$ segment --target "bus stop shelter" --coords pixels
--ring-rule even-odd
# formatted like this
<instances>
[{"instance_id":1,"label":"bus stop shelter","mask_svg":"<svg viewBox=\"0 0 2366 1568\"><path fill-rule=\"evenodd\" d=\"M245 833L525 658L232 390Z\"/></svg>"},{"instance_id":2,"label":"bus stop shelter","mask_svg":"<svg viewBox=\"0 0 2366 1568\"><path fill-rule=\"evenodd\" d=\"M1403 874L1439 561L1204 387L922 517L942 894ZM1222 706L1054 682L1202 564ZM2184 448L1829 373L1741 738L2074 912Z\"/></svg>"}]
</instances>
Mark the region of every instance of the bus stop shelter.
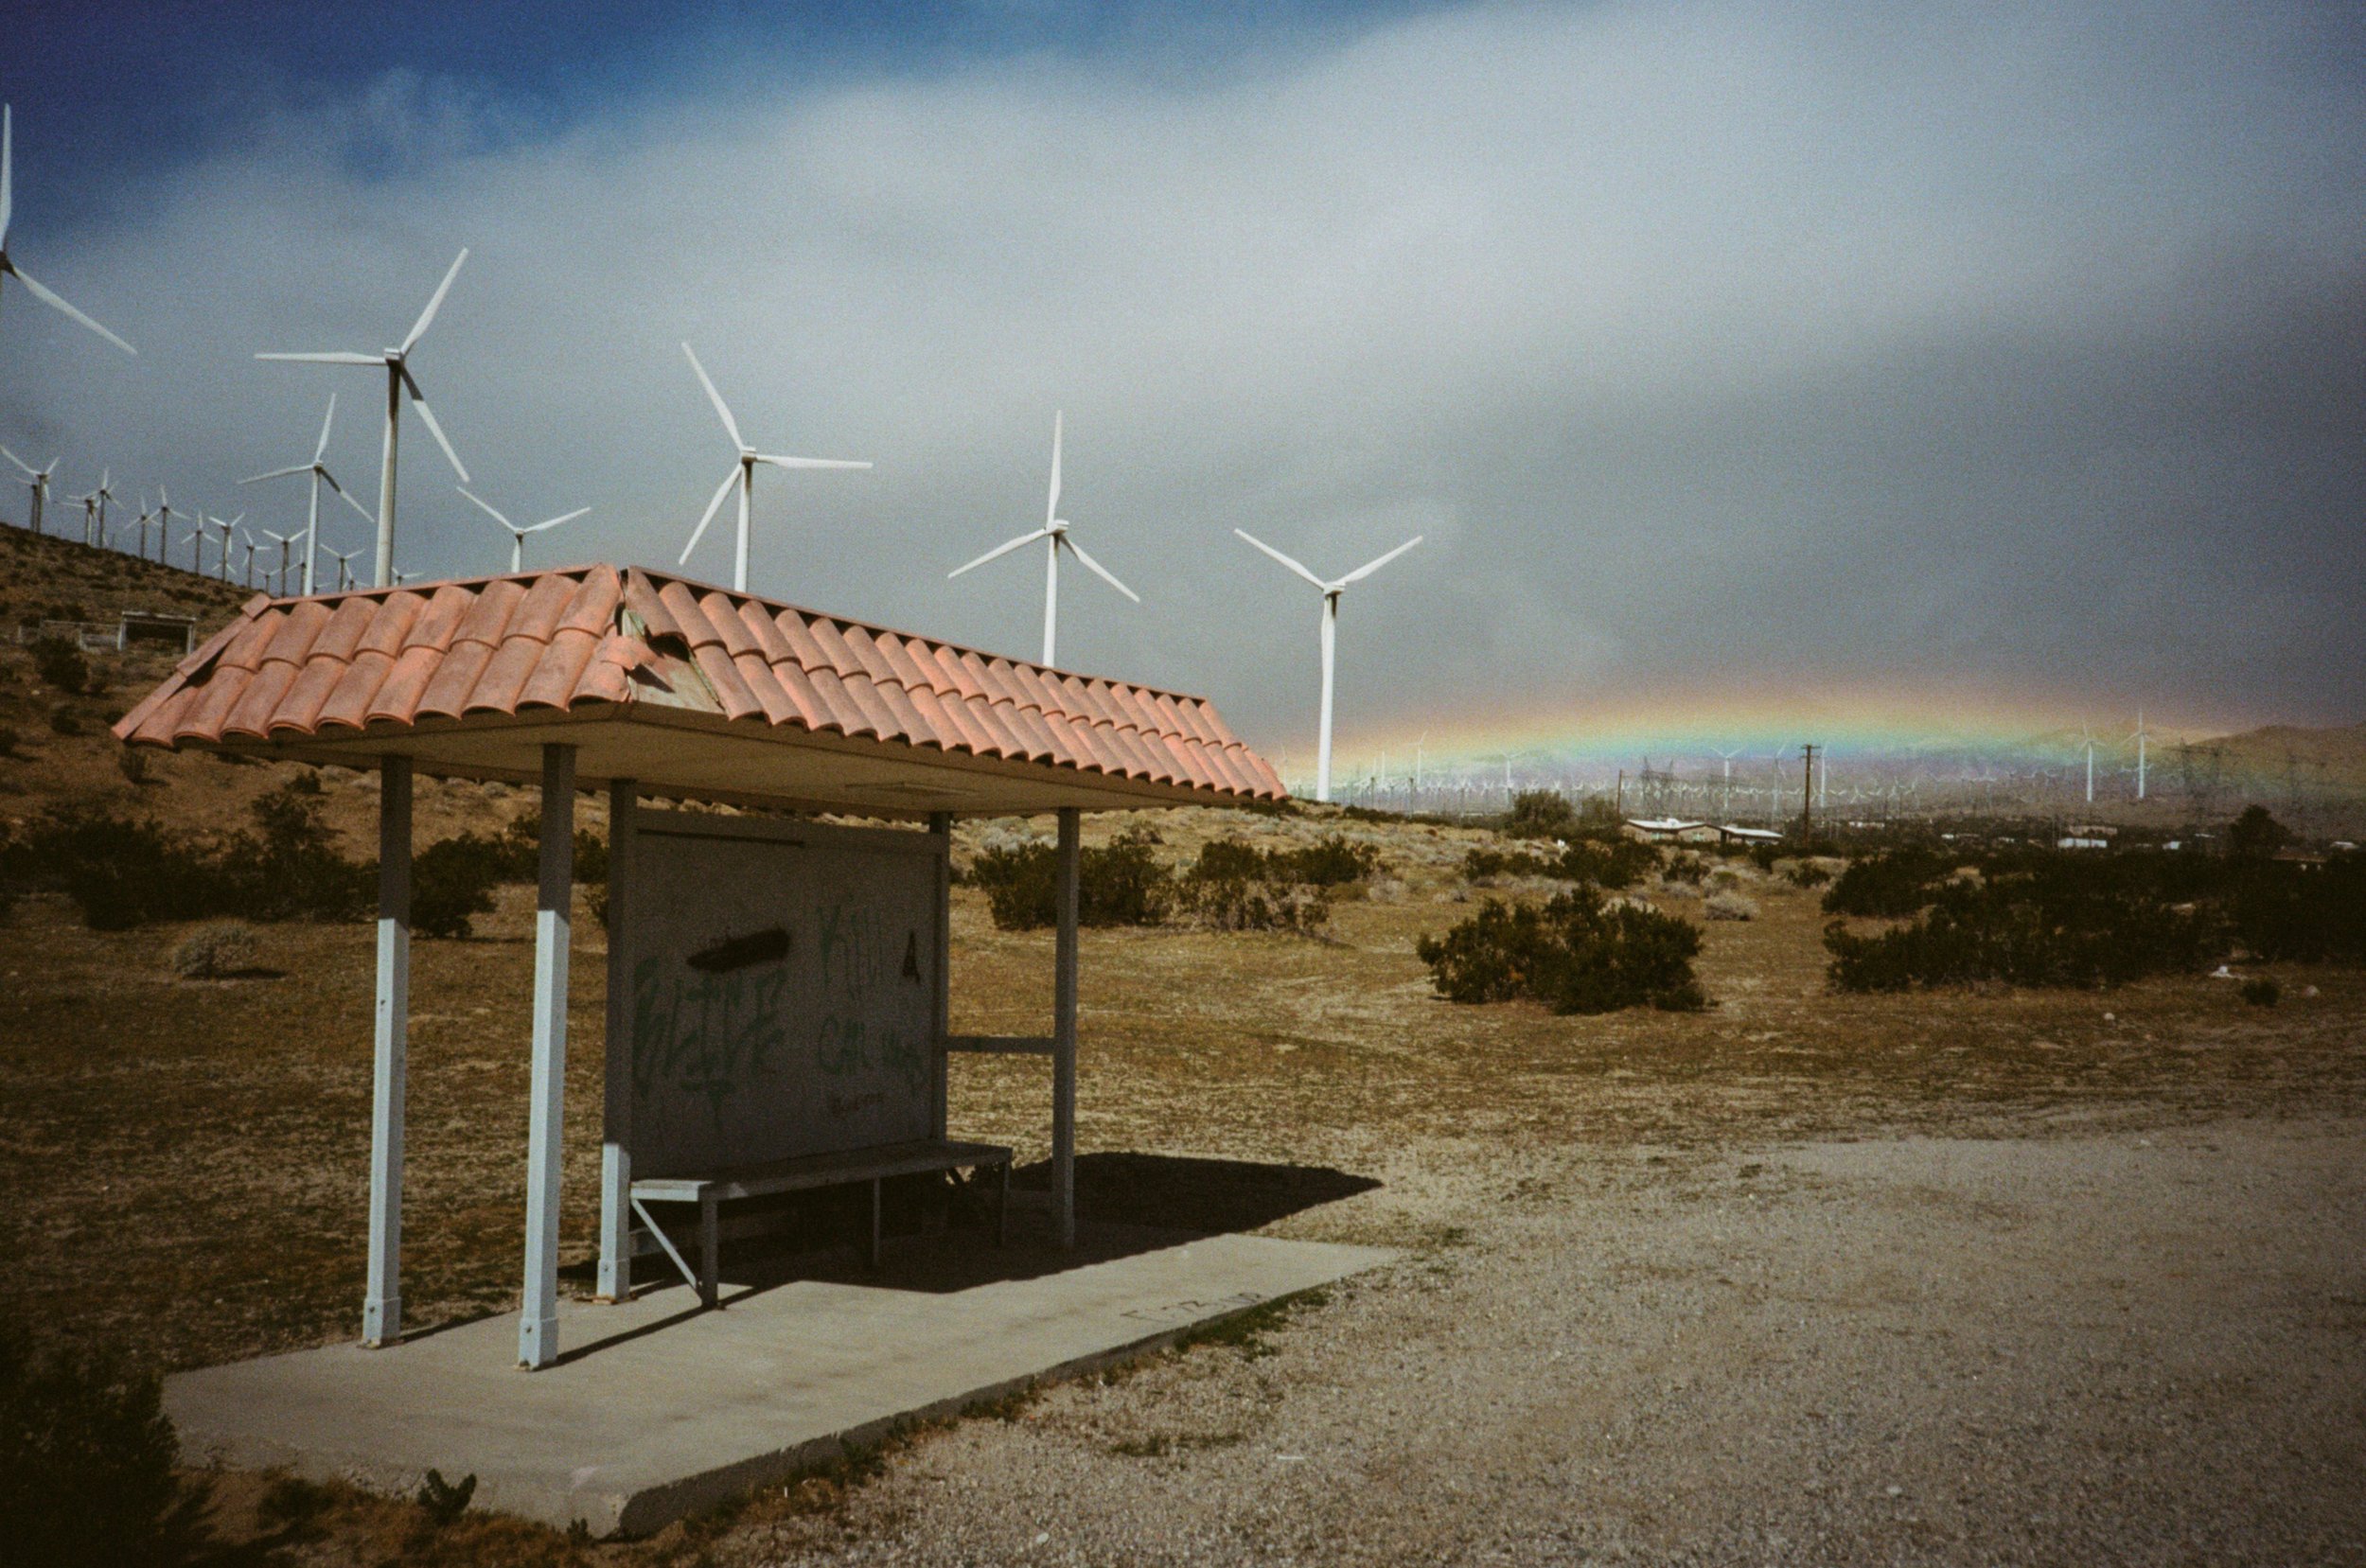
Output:
<instances>
[{"instance_id":1,"label":"bus stop shelter","mask_svg":"<svg viewBox=\"0 0 2366 1568\"><path fill-rule=\"evenodd\" d=\"M1280 782L1203 699L1008 660L641 569L597 565L295 599L256 598L115 727L125 743L375 768L381 778L369 1252L362 1340L371 1347L398 1343L414 775L539 784L540 832L521 1365L539 1369L557 1359L557 1238L574 804L579 790L607 791L611 833L599 1278L602 1299L628 1299L636 1208L660 1198L702 1197L702 1288L713 1298L714 1202L751 1171L875 1181L903 1171L1009 1163L1009 1152L946 1139L946 1060L956 1050L1045 1054L1052 1063L1053 1215L1062 1245L1073 1242L1080 827L1083 811L1279 800ZM738 975L803 950L789 925L685 936L690 919L679 883L703 845L709 874L764 889L763 856L823 885L853 878L912 916L897 978L926 990L897 1004L920 1010L914 1099L885 1098L903 1122L839 1126L833 1146L739 1159L801 1114L789 1106L719 1133L703 1169L675 1138L666 1171L636 1173L636 1154L653 1146L649 1099L636 1094L635 1041L652 1031L649 976L670 961L701 975ZM1058 855L1053 1032L1046 1038L961 1037L949 1033L949 842L956 817L1057 814ZM894 1034L875 1054L913 1066L901 1031L879 1030L856 1055ZM821 813L925 825L925 832L820 823ZM744 815L679 809L686 802L743 808ZM672 923L660 919L675 873Z\"/></svg>"}]
</instances>

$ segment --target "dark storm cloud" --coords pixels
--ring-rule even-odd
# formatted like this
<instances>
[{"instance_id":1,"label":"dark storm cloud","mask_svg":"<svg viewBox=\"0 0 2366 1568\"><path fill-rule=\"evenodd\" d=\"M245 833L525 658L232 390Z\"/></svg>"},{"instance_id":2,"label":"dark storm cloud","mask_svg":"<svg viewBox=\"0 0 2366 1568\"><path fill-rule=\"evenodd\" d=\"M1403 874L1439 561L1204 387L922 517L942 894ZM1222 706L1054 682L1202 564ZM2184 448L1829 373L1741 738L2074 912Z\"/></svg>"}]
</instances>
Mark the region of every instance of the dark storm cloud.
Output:
<instances>
[{"instance_id":1,"label":"dark storm cloud","mask_svg":"<svg viewBox=\"0 0 2366 1568\"><path fill-rule=\"evenodd\" d=\"M1506 712L1746 674L1754 682L1965 684L2198 713L2355 720L2366 678L2348 647L2366 605L2357 530L2365 510L2366 173L2356 39L2333 8L1634 6L1464 9L1384 26L1260 73L1190 73L1157 86L1087 63L1039 57L652 107L525 141L469 86L392 75L354 107L279 114L253 140L110 204L133 219L44 249L40 225L71 193L25 191L18 234L41 274L143 345L133 363L10 296L0 318L0 431L223 510L277 505L227 481L300 457L329 389L345 394L333 463L366 490L377 469L368 378L253 363L256 348L373 347L398 337L459 244L475 253L417 363L440 414L496 503L537 515L596 503L553 555L669 562L730 456L675 343L692 338L758 446L879 462L873 475L760 475L755 587L803 602L1026 654L1040 618L1040 567L1009 560L947 585L944 572L1037 520L1052 409L1068 414L1068 513L1088 549L1145 595L1139 610L1077 573L1063 586L1063 661L1210 692L1256 737L1297 736L1311 709L1314 594L1230 538L1237 524L1335 573L1421 531L1428 543L1350 597L1343 626L1343 734L1473 705ZM405 443L405 562L441 573L497 569L504 550L417 439ZM711 538L691 569L724 577L729 551Z\"/></svg>"}]
</instances>

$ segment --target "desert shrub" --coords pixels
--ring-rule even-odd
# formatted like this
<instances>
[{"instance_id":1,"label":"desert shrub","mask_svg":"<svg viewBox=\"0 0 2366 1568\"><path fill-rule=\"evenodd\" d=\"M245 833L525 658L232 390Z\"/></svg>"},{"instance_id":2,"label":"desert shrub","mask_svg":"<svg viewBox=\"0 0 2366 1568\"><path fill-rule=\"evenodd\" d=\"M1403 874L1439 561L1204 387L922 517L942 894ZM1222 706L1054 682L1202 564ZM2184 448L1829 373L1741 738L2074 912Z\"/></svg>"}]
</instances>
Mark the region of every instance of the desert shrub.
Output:
<instances>
[{"instance_id":1,"label":"desert shrub","mask_svg":"<svg viewBox=\"0 0 2366 1568\"><path fill-rule=\"evenodd\" d=\"M304 773L257 798L249 810L256 831L254 838L225 845L225 860L252 885L242 911L263 920L304 918L331 921L360 919L373 905L374 867L343 857L322 818L324 800L316 774Z\"/></svg>"},{"instance_id":2,"label":"desert shrub","mask_svg":"<svg viewBox=\"0 0 2366 1568\"><path fill-rule=\"evenodd\" d=\"M499 882L533 884L539 882L540 819L539 812L528 812L510 821L500 834L486 841L494 852L496 878ZM608 878L609 849L606 837L580 827L574 832L574 881L601 886Z\"/></svg>"},{"instance_id":3,"label":"desert shrub","mask_svg":"<svg viewBox=\"0 0 2366 1568\"><path fill-rule=\"evenodd\" d=\"M126 746L118 749L115 757L116 770L126 781L135 786L144 783L148 775L148 754L143 749Z\"/></svg>"},{"instance_id":4,"label":"desert shrub","mask_svg":"<svg viewBox=\"0 0 2366 1568\"><path fill-rule=\"evenodd\" d=\"M1464 872L1471 881L1496 875L1540 876L1596 885L1611 891L1630 887L1658 867L1658 854L1652 847L1622 837L1606 841L1578 839L1552 855L1523 848L1501 850L1486 847L1474 848L1465 855Z\"/></svg>"},{"instance_id":5,"label":"desert shrub","mask_svg":"<svg viewBox=\"0 0 2366 1568\"><path fill-rule=\"evenodd\" d=\"M2269 857L2292 841L2292 834L2264 806L2253 804L2247 807L2226 829L2228 854L2237 858L2259 859Z\"/></svg>"},{"instance_id":6,"label":"desert shrub","mask_svg":"<svg viewBox=\"0 0 2366 1568\"><path fill-rule=\"evenodd\" d=\"M1577 808L1558 790L1529 790L1516 794L1501 824L1501 831L1510 837L1525 838L1564 838L1574 835L1580 822Z\"/></svg>"},{"instance_id":7,"label":"desert shrub","mask_svg":"<svg viewBox=\"0 0 2366 1568\"><path fill-rule=\"evenodd\" d=\"M468 831L436 843L415 854L412 869L412 928L416 934L436 938L465 939L473 933L473 917L494 910L493 889L505 879L506 853L499 840Z\"/></svg>"},{"instance_id":8,"label":"desert shrub","mask_svg":"<svg viewBox=\"0 0 2366 1568\"><path fill-rule=\"evenodd\" d=\"M1704 902L1704 915L1710 920L1747 921L1756 918L1759 911L1757 903L1730 890L1712 892Z\"/></svg>"},{"instance_id":9,"label":"desert shrub","mask_svg":"<svg viewBox=\"0 0 2366 1568\"><path fill-rule=\"evenodd\" d=\"M1927 848L1907 847L1851 861L1823 897L1822 906L1826 912L1838 915L1883 918L1905 918L1920 910L1953 870L1953 857Z\"/></svg>"},{"instance_id":10,"label":"desert shrub","mask_svg":"<svg viewBox=\"0 0 2366 1568\"><path fill-rule=\"evenodd\" d=\"M1313 885L1279 883L1267 880L1234 877L1205 878L1194 874L1177 881L1177 904L1192 924L1207 930L1233 932L1270 931L1314 934L1328 925L1332 907L1323 890Z\"/></svg>"},{"instance_id":11,"label":"desert shrub","mask_svg":"<svg viewBox=\"0 0 2366 1568\"><path fill-rule=\"evenodd\" d=\"M2213 911L2192 905L2173 905L2096 881L2064 877L2045 881L2016 874L1980 884L1951 883L1936 890L1930 907L1910 924L1878 935L1856 937L1836 920L1825 931L1831 982L1843 991L1898 991L1923 986L1997 981L2027 987L2116 985L2157 973L2193 971L2224 948L2220 925Z\"/></svg>"},{"instance_id":12,"label":"desert shrub","mask_svg":"<svg viewBox=\"0 0 2366 1568\"><path fill-rule=\"evenodd\" d=\"M2336 857L2321 867L2229 859L2225 864L2224 907L2236 943L2265 961L2366 961L2366 856L2351 854Z\"/></svg>"},{"instance_id":13,"label":"desert shrub","mask_svg":"<svg viewBox=\"0 0 2366 1568\"><path fill-rule=\"evenodd\" d=\"M1093 926L1158 925L1174 904L1172 881L1153 853L1153 840L1138 831L1123 834L1106 847L1083 849L1079 868L1079 924ZM1027 929L1053 925L1057 920L1057 852L1054 844L1039 842L981 850L973 862L969 879L986 891L993 917L999 929Z\"/></svg>"},{"instance_id":14,"label":"desert shrub","mask_svg":"<svg viewBox=\"0 0 2366 1568\"><path fill-rule=\"evenodd\" d=\"M1297 850L1269 852L1268 859L1277 879L1324 888L1334 887L1359 881L1374 873L1382 860L1378 847L1368 843L1352 843L1335 833Z\"/></svg>"},{"instance_id":15,"label":"desert shrub","mask_svg":"<svg viewBox=\"0 0 2366 1568\"><path fill-rule=\"evenodd\" d=\"M33 1351L20 1331L0 1324L0 1538L11 1561L62 1568L172 1561L185 1558L196 1545L203 1495L184 1487L173 1472L179 1446L171 1422L162 1410L158 1381L98 1352Z\"/></svg>"},{"instance_id":16,"label":"desert shrub","mask_svg":"<svg viewBox=\"0 0 2366 1568\"><path fill-rule=\"evenodd\" d=\"M87 661L72 640L51 636L36 638L29 647L36 674L44 684L68 695L79 695L85 690L90 678L90 668Z\"/></svg>"},{"instance_id":17,"label":"desert shrub","mask_svg":"<svg viewBox=\"0 0 2366 1568\"><path fill-rule=\"evenodd\" d=\"M238 920L221 920L204 923L183 938L170 951L168 960L171 972L184 978L218 978L251 971L256 966L259 949L253 927Z\"/></svg>"},{"instance_id":18,"label":"desert shrub","mask_svg":"<svg viewBox=\"0 0 2366 1568\"><path fill-rule=\"evenodd\" d=\"M1690 964L1700 946L1700 933L1686 922L1627 903L1608 907L1598 890L1579 885L1543 906L1510 905L1490 898L1477 914L1438 938L1424 936L1416 946L1439 994L1457 1002L1494 1002L1526 996L1540 1000L1557 1013L1596 1013L1644 1004L1669 1011L1689 1011L1705 1004Z\"/></svg>"},{"instance_id":19,"label":"desert shrub","mask_svg":"<svg viewBox=\"0 0 2366 1568\"><path fill-rule=\"evenodd\" d=\"M1670 855L1661 872L1664 880L1698 888L1704 881L1709 869L1706 860L1695 854L1680 852Z\"/></svg>"},{"instance_id":20,"label":"desert shrub","mask_svg":"<svg viewBox=\"0 0 2366 1568\"><path fill-rule=\"evenodd\" d=\"M2240 997L2248 1004L2263 1007L2274 1007L2280 999L2280 986L2271 978L2262 977L2244 981L2239 989Z\"/></svg>"},{"instance_id":21,"label":"desert shrub","mask_svg":"<svg viewBox=\"0 0 2366 1568\"><path fill-rule=\"evenodd\" d=\"M12 727L0 724L0 757L15 756L21 738L19 732Z\"/></svg>"},{"instance_id":22,"label":"desert shrub","mask_svg":"<svg viewBox=\"0 0 2366 1568\"><path fill-rule=\"evenodd\" d=\"M99 931L127 929L154 921L202 918L232 907L235 890L217 860L194 838L168 833L152 819L125 818L93 802L68 802L53 804L20 842L9 847L8 865L10 878L57 886L76 904L87 926Z\"/></svg>"},{"instance_id":23,"label":"desert shrub","mask_svg":"<svg viewBox=\"0 0 2366 1568\"><path fill-rule=\"evenodd\" d=\"M52 732L62 736L74 737L84 733L82 717L71 703L61 702L52 706L47 714L47 722Z\"/></svg>"},{"instance_id":24,"label":"desert shrub","mask_svg":"<svg viewBox=\"0 0 2366 1568\"><path fill-rule=\"evenodd\" d=\"M1800 860L1792 863L1781 872L1785 878L1802 889L1812 889L1828 884L1835 879L1830 870L1810 860Z\"/></svg>"}]
</instances>

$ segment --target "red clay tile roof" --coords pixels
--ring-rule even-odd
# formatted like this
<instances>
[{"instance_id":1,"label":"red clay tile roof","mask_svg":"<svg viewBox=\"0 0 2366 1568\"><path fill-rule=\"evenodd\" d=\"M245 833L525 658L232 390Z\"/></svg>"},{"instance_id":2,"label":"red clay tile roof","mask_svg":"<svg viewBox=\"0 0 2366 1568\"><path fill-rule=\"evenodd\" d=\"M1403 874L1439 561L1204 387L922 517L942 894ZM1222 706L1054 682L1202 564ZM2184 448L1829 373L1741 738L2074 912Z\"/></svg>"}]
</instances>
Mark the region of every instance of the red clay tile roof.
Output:
<instances>
[{"instance_id":1,"label":"red clay tile roof","mask_svg":"<svg viewBox=\"0 0 2366 1568\"><path fill-rule=\"evenodd\" d=\"M125 742L164 747L318 738L470 715L658 707L713 715L739 724L781 727L1089 772L1223 795L1275 799L1283 793L1276 771L1236 738L1207 701L998 658L636 568L601 565L299 599L252 599L238 621L198 649L113 730Z\"/></svg>"}]
</instances>

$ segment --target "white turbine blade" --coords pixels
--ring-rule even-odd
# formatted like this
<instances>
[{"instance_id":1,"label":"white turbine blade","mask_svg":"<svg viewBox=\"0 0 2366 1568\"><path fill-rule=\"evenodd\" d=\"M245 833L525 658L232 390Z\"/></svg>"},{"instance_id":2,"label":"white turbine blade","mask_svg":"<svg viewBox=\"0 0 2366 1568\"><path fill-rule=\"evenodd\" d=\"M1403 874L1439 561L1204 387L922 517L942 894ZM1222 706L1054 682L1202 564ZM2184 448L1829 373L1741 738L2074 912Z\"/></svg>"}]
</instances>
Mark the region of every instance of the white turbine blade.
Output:
<instances>
[{"instance_id":1,"label":"white turbine blade","mask_svg":"<svg viewBox=\"0 0 2366 1568\"><path fill-rule=\"evenodd\" d=\"M469 254L467 248L463 247L413 328L401 343L397 352L405 355L422 337L436 314L460 269Z\"/></svg>"},{"instance_id":2,"label":"white turbine blade","mask_svg":"<svg viewBox=\"0 0 2366 1568\"><path fill-rule=\"evenodd\" d=\"M127 342L109 329L78 309L11 262L9 269L33 295L115 344L130 355L136 356L136 350Z\"/></svg>"},{"instance_id":3,"label":"white turbine blade","mask_svg":"<svg viewBox=\"0 0 2366 1568\"><path fill-rule=\"evenodd\" d=\"M0 244L4 244L12 208L12 112L7 105L0 105Z\"/></svg>"},{"instance_id":4,"label":"white turbine blade","mask_svg":"<svg viewBox=\"0 0 2366 1568\"><path fill-rule=\"evenodd\" d=\"M1057 521L1057 511L1062 486L1062 455L1064 411L1055 410L1055 433L1047 508L1046 527L1050 528Z\"/></svg>"},{"instance_id":5,"label":"white turbine blade","mask_svg":"<svg viewBox=\"0 0 2366 1568\"><path fill-rule=\"evenodd\" d=\"M329 436L337 399L336 395L332 392L317 444L313 463L317 466L325 452Z\"/></svg>"},{"instance_id":6,"label":"white turbine blade","mask_svg":"<svg viewBox=\"0 0 2366 1568\"><path fill-rule=\"evenodd\" d=\"M757 454L756 461L784 469L871 469L874 465L868 461L836 460Z\"/></svg>"},{"instance_id":7,"label":"white turbine blade","mask_svg":"<svg viewBox=\"0 0 2366 1568\"><path fill-rule=\"evenodd\" d=\"M406 366L399 366L398 371L412 402L421 420L444 453L461 481L466 484L470 479L468 471L427 404L416 382Z\"/></svg>"},{"instance_id":8,"label":"white turbine blade","mask_svg":"<svg viewBox=\"0 0 2366 1568\"><path fill-rule=\"evenodd\" d=\"M321 477L327 482L333 491L356 510L365 520L375 524L375 517L335 480L332 474L324 467L319 469Z\"/></svg>"},{"instance_id":9,"label":"white turbine blade","mask_svg":"<svg viewBox=\"0 0 2366 1568\"><path fill-rule=\"evenodd\" d=\"M1068 535L1061 535L1060 539L1077 557L1086 567L1137 604L1140 603L1139 597L1096 561Z\"/></svg>"},{"instance_id":10,"label":"white turbine blade","mask_svg":"<svg viewBox=\"0 0 2366 1568\"><path fill-rule=\"evenodd\" d=\"M1417 536L1404 544L1351 573L1341 580L1343 586L1360 581L1421 542L1422 537Z\"/></svg>"},{"instance_id":11,"label":"white turbine blade","mask_svg":"<svg viewBox=\"0 0 2366 1568\"><path fill-rule=\"evenodd\" d=\"M1329 586L1301 563L1265 544L1239 528L1234 528L1236 536L1281 564L1318 589L1328 591Z\"/></svg>"},{"instance_id":12,"label":"white turbine blade","mask_svg":"<svg viewBox=\"0 0 2366 1568\"><path fill-rule=\"evenodd\" d=\"M508 519L504 515L463 485L456 487L462 495L470 501L504 528L515 529Z\"/></svg>"},{"instance_id":13,"label":"white turbine blade","mask_svg":"<svg viewBox=\"0 0 2366 1568\"><path fill-rule=\"evenodd\" d=\"M557 526L588 513L592 508L585 506L520 530L521 534L530 534L539 532Z\"/></svg>"},{"instance_id":14,"label":"white turbine blade","mask_svg":"<svg viewBox=\"0 0 2366 1568\"><path fill-rule=\"evenodd\" d=\"M258 353L254 357L260 361L329 364L380 366L385 362L383 356L343 351Z\"/></svg>"},{"instance_id":15,"label":"white turbine blade","mask_svg":"<svg viewBox=\"0 0 2366 1568\"><path fill-rule=\"evenodd\" d=\"M18 467L29 478L39 480L42 476L41 471L35 469L26 464L11 450L0 445L0 455L5 455L9 462Z\"/></svg>"},{"instance_id":16,"label":"white turbine blade","mask_svg":"<svg viewBox=\"0 0 2366 1568\"><path fill-rule=\"evenodd\" d=\"M996 548L948 573L948 580L1037 540L1050 537L1051 531L1047 528L1031 532Z\"/></svg>"},{"instance_id":17,"label":"white turbine blade","mask_svg":"<svg viewBox=\"0 0 2366 1568\"><path fill-rule=\"evenodd\" d=\"M740 480L742 469L735 464L715 491L678 561L678 565L685 564L733 484Z\"/></svg>"},{"instance_id":18,"label":"white turbine blade","mask_svg":"<svg viewBox=\"0 0 2366 1568\"><path fill-rule=\"evenodd\" d=\"M247 484L276 478L310 472L310 465L303 465L278 469L237 481L240 484Z\"/></svg>"},{"instance_id":19,"label":"white turbine blade","mask_svg":"<svg viewBox=\"0 0 2366 1568\"><path fill-rule=\"evenodd\" d=\"M681 346L717 413L734 447L745 450L746 445L731 413L715 386L686 340Z\"/></svg>"}]
</instances>

